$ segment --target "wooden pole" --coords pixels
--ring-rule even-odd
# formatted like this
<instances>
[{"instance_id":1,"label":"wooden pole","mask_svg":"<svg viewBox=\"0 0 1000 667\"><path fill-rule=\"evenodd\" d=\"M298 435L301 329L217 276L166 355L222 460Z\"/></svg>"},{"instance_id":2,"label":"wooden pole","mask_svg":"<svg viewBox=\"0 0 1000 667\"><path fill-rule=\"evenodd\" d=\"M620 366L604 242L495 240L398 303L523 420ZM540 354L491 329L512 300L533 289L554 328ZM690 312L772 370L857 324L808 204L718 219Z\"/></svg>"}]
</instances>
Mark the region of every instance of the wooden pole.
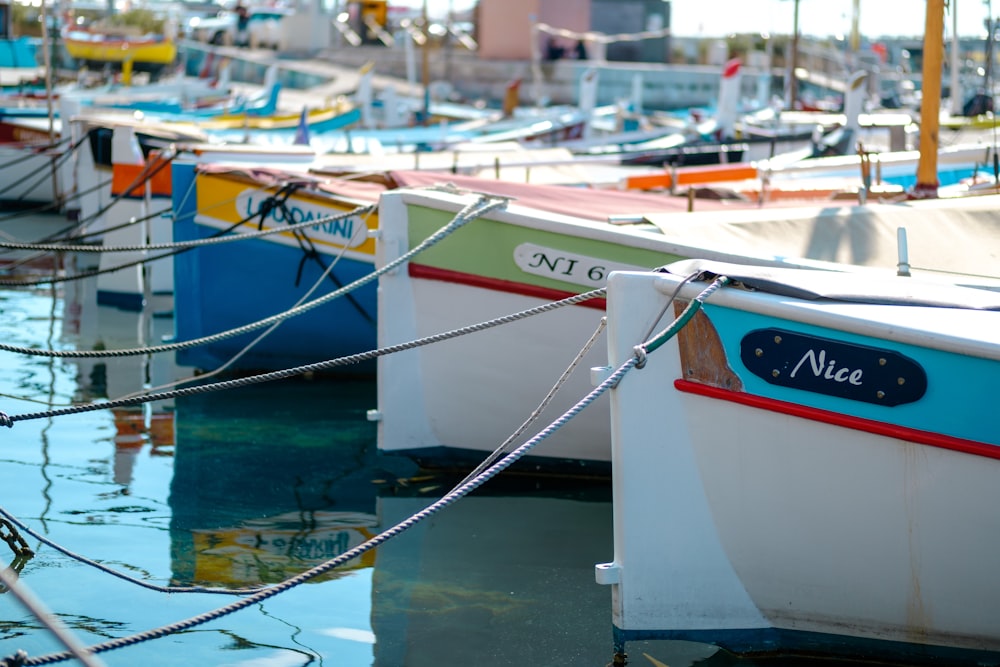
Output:
<instances>
[{"instance_id":1,"label":"wooden pole","mask_svg":"<svg viewBox=\"0 0 1000 667\"><path fill-rule=\"evenodd\" d=\"M423 0L422 9L422 18L423 24L422 29L425 41L422 47L422 74L423 96L423 103L422 126L428 126L430 118L430 92L429 85L430 81L429 66L429 45L430 39L428 9L428 0Z\"/></svg>"},{"instance_id":2,"label":"wooden pole","mask_svg":"<svg viewBox=\"0 0 1000 667\"><path fill-rule=\"evenodd\" d=\"M924 42L924 56L922 72L922 95L920 117L919 155L915 185L909 196L914 199L936 198L938 194L937 166L939 139L941 82L943 55L944 0L927 0Z\"/></svg>"},{"instance_id":3,"label":"wooden pole","mask_svg":"<svg viewBox=\"0 0 1000 667\"><path fill-rule=\"evenodd\" d=\"M40 11L42 23L42 43L44 74L48 116L48 125L49 141L53 143L55 139L54 122L52 63L52 58L49 29L49 21L47 9L47 0L42 0L40 7Z\"/></svg>"},{"instance_id":4,"label":"wooden pole","mask_svg":"<svg viewBox=\"0 0 1000 667\"><path fill-rule=\"evenodd\" d=\"M796 71L798 67L799 33L799 0L794 0L793 25L793 32L791 48L790 76L789 85L789 109L795 109L797 101L798 87Z\"/></svg>"},{"instance_id":5,"label":"wooden pole","mask_svg":"<svg viewBox=\"0 0 1000 667\"><path fill-rule=\"evenodd\" d=\"M853 58L857 58L860 48L860 31L859 26L860 4L860 0L853 0L852 9L850 44L850 50Z\"/></svg>"},{"instance_id":6,"label":"wooden pole","mask_svg":"<svg viewBox=\"0 0 1000 667\"><path fill-rule=\"evenodd\" d=\"M949 55L950 83L949 111L951 115L956 116L961 115L963 103L962 86L960 80L960 40L958 36L957 0L950 0L950 9L952 16L952 29L951 50Z\"/></svg>"},{"instance_id":7,"label":"wooden pole","mask_svg":"<svg viewBox=\"0 0 1000 667\"><path fill-rule=\"evenodd\" d=\"M48 135L50 144L55 143L56 134L55 129L55 114L53 96L53 67L51 50L49 21L47 9L47 0L42 0L40 8L42 23L42 44L48 127ZM58 208L62 208L63 198L56 160L54 158L50 163L50 175L52 182L53 191ZM69 119L62 119L62 136L69 136Z\"/></svg>"}]
</instances>

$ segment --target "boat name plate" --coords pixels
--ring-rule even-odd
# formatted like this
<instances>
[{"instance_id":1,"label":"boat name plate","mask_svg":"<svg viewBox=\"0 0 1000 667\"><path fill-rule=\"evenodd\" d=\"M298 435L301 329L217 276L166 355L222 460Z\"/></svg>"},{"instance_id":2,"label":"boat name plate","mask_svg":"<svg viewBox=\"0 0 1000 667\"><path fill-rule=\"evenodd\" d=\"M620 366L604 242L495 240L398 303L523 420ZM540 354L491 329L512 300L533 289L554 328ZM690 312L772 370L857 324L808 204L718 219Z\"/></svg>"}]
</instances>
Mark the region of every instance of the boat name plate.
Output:
<instances>
[{"instance_id":1,"label":"boat name plate","mask_svg":"<svg viewBox=\"0 0 1000 667\"><path fill-rule=\"evenodd\" d=\"M608 275L613 271L644 271L650 268L609 261L602 258L592 257L529 243L522 243L514 248L514 261L520 270L528 274L549 278L592 288L599 288L606 286Z\"/></svg>"},{"instance_id":2,"label":"boat name plate","mask_svg":"<svg viewBox=\"0 0 1000 667\"><path fill-rule=\"evenodd\" d=\"M311 240L355 248L365 243L367 239L367 228L360 215L343 215L348 211L313 203L303 199L291 197L274 206L274 195L264 191L245 190L238 195L236 201L237 214L246 219L250 219L265 228L283 225L294 225L316 220L317 224L311 228L313 235ZM260 220L261 214L266 208L266 214L263 221Z\"/></svg>"},{"instance_id":3,"label":"boat name plate","mask_svg":"<svg viewBox=\"0 0 1000 667\"><path fill-rule=\"evenodd\" d=\"M918 401L926 392L927 378L924 369L913 360L895 351L774 328L750 331L742 338L740 354L742 362L750 372L772 384L853 400L888 406L895 406Z\"/></svg>"}]
</instances>

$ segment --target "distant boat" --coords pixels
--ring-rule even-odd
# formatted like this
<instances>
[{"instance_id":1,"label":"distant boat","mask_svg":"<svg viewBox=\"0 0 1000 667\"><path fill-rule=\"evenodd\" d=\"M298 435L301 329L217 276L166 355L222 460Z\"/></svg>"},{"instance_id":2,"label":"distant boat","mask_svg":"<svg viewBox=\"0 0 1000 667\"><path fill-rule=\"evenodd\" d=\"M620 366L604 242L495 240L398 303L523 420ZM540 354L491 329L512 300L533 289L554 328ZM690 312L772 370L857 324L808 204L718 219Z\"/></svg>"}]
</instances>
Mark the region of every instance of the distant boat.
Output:
<instances>
[{"instance_id":1,"label":"distant boat","mask_svg":"<svg viewBox=\"0 0 1000 667\"><path fill-rule=\"evenodd\" d=\"M22 205L53 205L72 197L78 184L85 181L95 186L96 173L81 173L74 154L89 128L101 128L108 140L115 127L132 127L140 137L155 136L163 146L172 139L203 143L228 141L235 143L256 142L287 146L293 143L303 127L312 133L335 131L355 123L360 112L346 100L338 100L327 106L292 113L275 111L279 87L275 84L255 99L246 100L242 107L188 114L150 111L124 108L104 109L86 105L90 100L82 93L80 98L85 105L73 104L70 95L61 98L59 109L50 120L48 111L42 107L0 108L0 201ZM94 154L98 172L111 166L110 151L98 150ZM75 134L63 127L63 116L79 122L82 131ZM118 99L126 103L128 92L123 91ZM147 100L140 97L135 103L142 107ZM148 152L150 144L144 140L144 152ZM141 97L141 90L132 93ZM270 135L265 142L261 135Z\"/></svg>"},{"instance_id":2,"label":"distant boat","mask_svg":"<svg viewBox=\"0 0 1000 667\"><path fill-rule=\"evenodd\" d=\"M108 63L123 65L130 63L133 69L158 72L175 61L177 56L177 46L175 41L161 34L139 34L135 31L123 27L97 26L88 27L70 26L63 30L61 39L69 55L76 60L87 65L100 67Z\"/></svg>"},{"instance_id":3,"label":"distant boat","mask_svg":"<svg viewBox=\"0 0 1000 667\"><path fill-rule=\"evenodd\" d=\"M807 656L900 664L999 665L1000 661L1000 579L994 557L1000 546L995 509L1000 503L1000 432L995 428L993 387L1000 370L1000 294L909 277L857 275L692 261L675 263L656 273L617 273L610 278L608 301L609 373L641 355L643 366L627 372L611 393L615 541L613 562L597 565L597 581L612 586L615 654L622 654L632 640L669 639L710 643L740 655ZM705 290L721 275L730 281L709 295Z\"/></svg>"},{"instance_id":4,"label":"distant boat","mask_svg":"<svg viewBox=\"0 0 1000 667\"><path fill-rule=\"evenodd\" d=\"M39 48L31 37L23 36L15 38L0 38L0 88L22 89L31 82L36 82L44 77L45 69L40 62L39 53ZM3 7L8 12L10 7Z\"/></svg>"},{"instance_id":5,"label":"distant boat","mask_svg":"<svg viewBox=\"0 0 1000 667\"><path fill-rule=\"evenodd\" d=\"M867 186L873 201L877 198L876 191L888 197L900 197L916 183L915 171L920 158L919 150L879 152L785 160L784 156L752 162L670 168L659 173L653 172L624 177L622 184L625 189L648 190L666 190L681 193L688 189L695 189L695 196L745 198L755 201L764 202L786 199L810 200L858 198ZM955 186L980 174L992 160L995 148L985 143L954 144L940 149L938 156L938 180L942 186Z\"/></svg>"}]
</instances>

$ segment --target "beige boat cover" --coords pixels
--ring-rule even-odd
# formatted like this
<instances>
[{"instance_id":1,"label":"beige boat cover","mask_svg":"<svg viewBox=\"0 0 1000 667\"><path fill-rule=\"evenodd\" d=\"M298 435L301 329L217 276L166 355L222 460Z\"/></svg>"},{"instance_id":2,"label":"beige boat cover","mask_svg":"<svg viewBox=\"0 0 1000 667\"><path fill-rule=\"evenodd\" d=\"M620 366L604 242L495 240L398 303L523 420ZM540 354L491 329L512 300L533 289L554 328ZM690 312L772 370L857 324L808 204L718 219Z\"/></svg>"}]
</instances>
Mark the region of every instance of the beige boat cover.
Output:
<instances>
[{"instance_id":1,"label":"beige boat cover","mask_svg":"<svg viewBox=\"0 0 1000 667\"><path fill-rule=\"evenodd\" d=\"M911 201L899 203L862 206L827 205L808 208L764 209L682 214L652 214L645 217L674 242L680 256L746 263L750 259L769 261L777 259L845 263L866 267L895 270L900 259L898 229L904 229L908 261L914 274L945 273L1000 279L1000 194L975 197Z\"/></svg>"}]
</instances>

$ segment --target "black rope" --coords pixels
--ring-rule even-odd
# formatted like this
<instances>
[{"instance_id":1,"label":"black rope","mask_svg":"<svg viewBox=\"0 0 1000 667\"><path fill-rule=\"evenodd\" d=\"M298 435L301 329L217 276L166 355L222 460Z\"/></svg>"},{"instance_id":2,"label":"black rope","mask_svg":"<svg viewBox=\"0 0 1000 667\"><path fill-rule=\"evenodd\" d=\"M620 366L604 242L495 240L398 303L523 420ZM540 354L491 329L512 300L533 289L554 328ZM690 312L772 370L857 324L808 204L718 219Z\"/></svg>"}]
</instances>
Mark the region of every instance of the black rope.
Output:
<instances>
[{"instance_id":1,"label":"black rope","mask_svg":"<svg viewBox=\"0 0 1000 667\"><path fill-rule=\"evenodd\" d=\"M178 255L193 249L198 246L187 246L156 255L135 260L103 269L96 269L69 275L47 277L31 280L0 280L0 286L9 287L21 287L63 283L78 280L82 280L96 276L113 272ZM256 216L248 216L225 229L218 231L207 238L215 238L229 233L254 218ZM0 426L4 425L0 417Z\"/></svg>"},{"instance_id":2,"label":"black rope","mask_svg":"<svg viewBox=\"0 0 1000 667\"><path fill-rule=\"evenodd\" d=\"M110 179L106 179L85 190L73 193L61 201L54 201L31 207L20 208L16 211L0 217L0 222L4 222L10 220L20 219L40 213L44 213L50 211L58 212L59 207L67 203L75 200L109 185L113 181ZM51 235L42 240L50 240L63 233L80 226L80 222L75 222L74 224L55 234Z\"/></svg>"},{"instance_id":3,"label":"black rope","mask_svg":"<svg viewBox=\"0 0 1000 667\"><path fill-rule=\"evenodd\" d=\"M13 159L0 165L0 171L31 159L40 153L54 149L69 141L68 136L52 143L40 144L26 144L22 148L30 148L32 152L27 152L21 156Z\"/></svg>"},{"instance_id":4,"label":"black rope","mask_svg":"<svg viewBox=\"0 0 1000 667\"><path fill-rule=\"evenodd\" d=\"M264 200L258 210L259 219L258 230L262 229L266 218L273 213L275 209L280 210L285 220L292 222L292 215L287 206L287 202L291 195L303 187L304 182L292 181L285 184L271 197ZM299 287L305 263L312 258L325 273L328 268L323 261L313 242L305 233L295 229L292 233L303 253L297 268L294 286ZM367 322L374 324L375 320L373 316L368 313L353 294L346 294L345 298ZM341 289L344 285L330 270L327 274L337 288Z\"/></svg>"},{"instance_id":5,"label":"black rope","mask_svg":"<svg viewBox=\"0 0 1000 667\"><path fill-rule=\"evenodd\" d=\"M314 261L328 277L338 289L344 288L344 284L326 265L311 238L301 230L294 230L292 234L303 253L297 268L294 286L299 287L306 262L310 260ZM375 325L375 318L365 310L362 305L353 294L347 293L345 298L366 322ZM278 206L287 220L292 221L291 213L286 206L287 196L278 202ZM263 224L263 217L260 223Z\"/></svg>"},{"instance_id":6,"label":"black rope","mask_svg":"<svg viewBox=\"0 0 1000 667\"><path fill-rule=\"evenodd\" d=\"M55 169L70 158L74 153L90 136L90 131L66 150L62 152L54 159L50 160L50 162L29 172L0 190L0 196L29 179L44 171L50 171ZM52 177L51 173L46 173L29 188L27 190L28 193L39 185L46 179Z\"/></svg>"},{"instance_id":7,"label":"black rope","mask_svg":"<svg viewBox=\"0 0 1000 667\"><path fill-rule=\"evenodd\" d=\"M288 211L286 203L293 193L302 187L304 183L292 181L284 184L279 188L275 194L265 199L261 204L255 217L259 215L258 231L262 230L267 217L273 213L276 208L282 210L283 214L287 215Z\"/></svg>"},{"instance_id":8,"label":"black rope","mask_svg":"<svg viewBox=\"0 0 1000 667\"><path fill-rule=\"evenodd\" d=\"M78 221L78 225L83 226L99 218L118 202L127 197L129 193L152 178L173 161L175 154L158 159L151 170L149 162L145 163L142 170L124 190L124 191L114 195L108 203L86 219Z\"/></svg>"},{"instance_id":9,"label":"black rope","mask_svg":"<svg viewBox=\"0 0 1000 667\"><path fill-rule=\"evenodd\" d=\"M203 593L240 596L260 590L263 586L235 589L225 589L196 586L163 586L155 584L124 574L102 564L87 558L64 547L33 530L2 507L0 507L0 524L16 525L25 533L44 544L77 561L95 568L103 572L150 590L168 593ZM35 554L28 549L28 558Z\"/></svg>"}]
</instances>

